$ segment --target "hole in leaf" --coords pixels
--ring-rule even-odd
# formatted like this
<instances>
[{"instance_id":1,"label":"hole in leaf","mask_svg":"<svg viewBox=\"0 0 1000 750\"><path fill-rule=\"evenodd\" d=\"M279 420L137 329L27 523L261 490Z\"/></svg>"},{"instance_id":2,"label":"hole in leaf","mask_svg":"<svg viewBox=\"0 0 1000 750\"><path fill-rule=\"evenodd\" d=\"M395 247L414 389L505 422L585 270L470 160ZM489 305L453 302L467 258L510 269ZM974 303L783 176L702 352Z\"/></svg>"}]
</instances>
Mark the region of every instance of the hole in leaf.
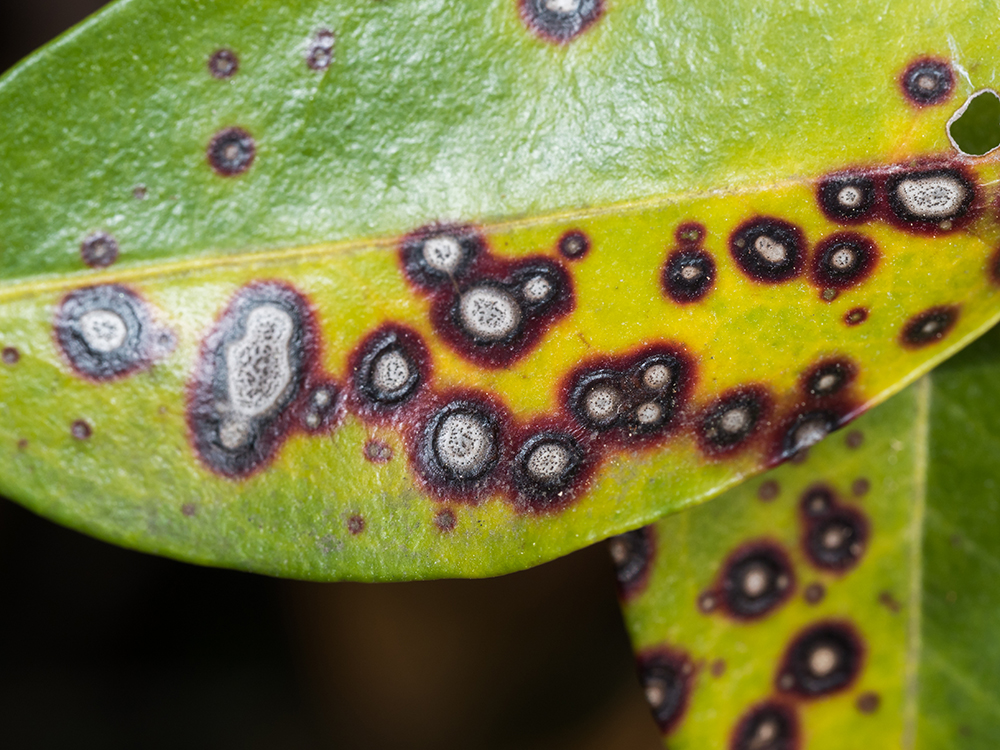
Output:
<instances>
[{"instance_id":1,"label":"hole in leaf","mask_svg":"<svg viewBox=\"0 0 1000 750\"><path fill-rule=\"evenodd\" d=\"M974 94L953 116L948 125L948 132L954 146L961 152L968 155L984 155L1000 146L1000 96L992 90L984 90Z\"/></svg>"}]
</instances>

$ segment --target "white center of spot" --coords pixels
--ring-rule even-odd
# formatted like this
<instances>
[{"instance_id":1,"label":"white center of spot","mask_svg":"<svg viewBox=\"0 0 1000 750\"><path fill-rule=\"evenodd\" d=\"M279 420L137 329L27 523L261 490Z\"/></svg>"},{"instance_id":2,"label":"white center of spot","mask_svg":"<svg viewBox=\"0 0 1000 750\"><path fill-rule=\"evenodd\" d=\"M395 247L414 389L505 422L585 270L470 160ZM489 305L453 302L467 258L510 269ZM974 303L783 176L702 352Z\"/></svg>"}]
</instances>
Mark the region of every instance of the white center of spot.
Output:
<instances>
[{"instance_id":1,"label":"white center of spot","mask_svg":"<svg viewBox=\"0 0 1000 750\"><path fill-rule=\"evenodd\" d=\"M838 384L839 380L838 376L831 374L826 374L821 376L816 385L816 390L822 392L830 391Z\"/></svg>"},{"instance_id":2,"label":"white center of spot","mask_svg":"<svg viewBox=\"0 0 1000 750\"><path fill-rule=\"evenodd\" d=\"M467 333L475 338L487 341L496 341L504 339L515 331L521 319L521 310L513 296L501 288L484 285L470 289L461 298L459 311L462 324Z\"/></svg>"},{"instance_id":3,"label":"white center of spot","mask_svg":"<svg viewBox=\"0 0 1000 750\"><path fill-rule=\"evenodd\" d=\"M464 259L464 251L457 239L447 235L428 238L424 243L422 251L425 262L432 268L443 273L450 275L456 271Z\"/></svg>"},{"instance_id":4,"label":"white center of spot","mask_svg":"<svg viewBox=\"0 0 1000 750\"><path fill-rule=\"evenodd\" d=\"M219 441L226 448L230 450L234 450L243 446L250 439L250 424L248 420L240 419L227 419L220 424L219 431Z\"/></svg>"},{"instance_id":5,"label":"white center of spot","mask_svg":"<svg viewBox=\"0 0 1000 750\"><path fill-rule=\"evenodd\" d=\"M703 274L702 270L695 264L690 264L683 266L680 272L681 277L686 281L693 281L701 277Z\"/></svg>"},{"instance_id":6,"label":"white center of spot","mask_svg":"<svg viewBox=\"0 0 1000 750\"><path fill-rule=\"evenodd\" d=\"M793 450L798 451L816 444L828 434L829 430L825 421L821 419L810 420L797 427L794 434L794 441Z\"/></svg>"},{"instance_id":7,"label":"white center of spot","mask_svg":"<svg viewBox=\"0 0 1000 750\"><path fill-rule=\"evenodd\" d=\"M808 659L808 666L809 670L814 676L821 677L827 676L837 667L839 659L835 650L828 646L819 646L810 653Z\"/></svg>"},{"instance_id":8,"label":"white center of spot","mask_svg":"<svg viewBox=\"0 0 1000 750\"><path fill-rule=\"evenodd\" d=\"M666 693L665 686L658 680L647 685L644 691L647 702L654 707L658 707L666 699Z\"/></svg>"},{"instance_id":9,"label":"white center of spot","mask_svg":"<svg viewBox=\"0 0 1000 750\"><path fill-rule=\"evenodd\" d=\"M313 399L315 405L321 408L327 406L330 402L330 392L324 389L320 389L315 392Z\"/></svg>"},{"instance_id":10,"label":"white center of spot","mask_svg":"<svg viewBox=\"0 0 1000 750\"><path fill-rule=\"evenodd\" d=\"M528 458L526 468L527 473L536 480L549 483L555 482L562 478L569 468L571 457L565 446L553 441L539 443L531 452Z\"/></svg>"},{"instance_id":11,"label":"white center of spot","mask_svg":"<svg viewBox=\"0 0 1000 750\"><path fill-rule=\"evenodd\" d=\"M629 549L627 543L618 537L613 537L609 545L610 554L614 563L619 567L623 565L628 561L629 555Z\"/></svg>"},{"instance_id":12,"label":"white center of spot","mask_svg":"<svg viewBox=\"0 0 1000 750\"><path fill-rule=\"evenodd\" d=\"M526 281L522 288L522 292L526 301L534 303L541 302L549 298L552 292L552 285L550 281L543 276L539 275L531 278Z\"/></svg>"},{"instance_id":13,"label":"white center of spot","mask_svg":"<svg viewBox=\"0 0 1000 750\"><path fill-rule=\"evenodd\" d=\"M662 409L658 403L652 401L644 403L637 407L636 412L636 419L640 425L650 425L658 423L662 417Z\"/></svg>"},{"instance_id":14,"label":"white center of spot","mask_svg":"<svg viewBox=\"0 0 1000 750\"><path fill-rule=\"evenodd\" d=\"M492 430L482 419L472 414L458 412L449 415L442 420L434 437L434 451L439 461L454 474L464 478L474 478L480 474L493 453L494 437Z\"/></svg>"},{"instance_id":15,"label":"white center of spot","mask_svg":"<svg viewBox=\"0 0 1000 750\"><path fill-rule=\"evenodd\" d=\"M655 391L661 391L670 384L672 377L671 370L669 366L662 364L654 364L647 368L643 375L643 384L649 389Z\"/></svg>"},{"instance_id":16,"label":"white center of spot","mask_svg":"<svg viewBox=\"0 0 1000 750\"><path fill-rule=\"evenodd\" d=\"M544 5L547 10L554 13L567 14L578 12L582 0L544 0Z\"/></svg>"},{"instance_id":17,"label":"white center of spot","mask_svg":"<svg viewBox=\"0 0 1000 750\"><path fill-rule=\"evenodd\" d=\"M863 197L861 190L853 186L844 186L839 192L837 196L837 200L840 205L845 208L854 208L860 205Z\"/></svg>"},{"instance_id":18,"label":"white center of spot","mask_svg":"<svg viewBox=\"0 0 1000 750\"><path fill-rule=\"evenodd\" d=\"M389 350L378 357L373 365L371 373L371 385L378 392L382 394L392 394L405 386L411 376L411 371L409 363L404 355L399 350Z\"/></svg>"},{"instance_id":19,"label":"white center of spot","mask_svg":"<svg viewBox=\"0 0 1000 750\"><path fill-rule=\"evenodd\" d=\"M840 246L834 251L830 257L830 263L834 269L842 271L850 270L856 263L856 255L853 249L846 246Z\"/></svg>"},{"instance_id":20,"label":"white center of spot","mask_svg":"<svg viewBox=\"0 0 1000 750\"><path fill-rule=\"evenodd\" d=\"M766 261L773 264L777 264L785 261L787 257L787 250L784 245L776 241L765 235L760 235L754 242L754 247L757 253Z\"/></svg>"},{"instance_id":21,"label":"white center of spot","mask_svg":"<svg viewBox=\"0 0 1000 750\"><path fill-rule=\"evenodd\" d=\"M773 719L768 719L759 725L754 736L755 747L759 747L771 742L777 737L778 731L777 723Z\"/></svg>"},{"instance_id":22,"label":"white center of spot","mask_svg":"<svg viewBox=\"0 0 1000 750\"><path fill-rule=\"evenodd\" d=\"M104 309L98 309L85 312L79 320L80 330L86 344L92 351L104 353L112 352L124 344L128 331L124 320L117 313Z\"/></svg>"},{"instance_id":23,"label":"white center of spot","mask_svg":"<svg viewBox=\"0 0 1000 750\"><path fill-rule=\"evenodd\" d=\"M227 345L225 355L228 374L228 390L230 406L234 413L245 418L256 417L268 411L277 403L292 379L289 345L294 329L294 324L290 315L280 308L269 304L263 304L253 309L246 318L245 333L241 339Z\"/></svg>"},{"instance_id":24,"label":"white center of spot","mask_svg":"<svg viewBox=\"0 0 1000 750\"><path fill-rule=\"evenodd\" d=\"M937 80L934 76L927 74L922 74L917 77L916 82L917 88L925 92L933 92L938 86Z\"/></svg>"},{"instance_id":25,"label":"white center of spot","mask_svg":"<svg viewBox=\"0 0 1000 750\"><path fill-rule=\"evenodd\" d=\"M743 591L748 597L755 598L765 593L769 585L770 577L767 570L761 565L753 565L745 572L742 582L742 587Z\"/></svg>"},{"instance_id":26,"label":"white center of spot","mask_svg":"<svg viewBox=\"0 0 1000 750\"><path fill-rule=\"evenodd\" d=\"M959 210L966 196L967 190L961 181L955 177L946 175L918 178L903 179L896 188L897 197L909 213L926 220L941 220L953 217Z\"/></svg>"},{"instance_id":27,"label":"white center of spot","mask_svg":"<svg viewBox=\"0 0 1000 750\"><path fill-rule=\"evenodd\" d=\"M821 542L826 549L835 550L843 547L847 539L850 535L850 529L840 524L834 524L825 530L822 537Z\"/></svg>"},{"instance_id":28,"label":"white center of spot","mask_svg":"<svg viewBox=\"0 0 1000 750\"><path fill-rule=\"evenodd\" d=\"M744 407L736 407L725 412L722 416L719 425L722 430L730 434L739 434L749 427L750 417L748 410Z\"/></svg>"},{"instance_id":29,"label":"white center of spot","mask_svg":"<svg viewBox=\"0 0 1000 750\"><path fill-rule=\"evenodd\" d=\"M596 385L586 395L584 401L584 408L589 418L594 422L601 424L609 422L617 417L621 396L618 390L609 385Z\"/></svg>"}]
</instances>

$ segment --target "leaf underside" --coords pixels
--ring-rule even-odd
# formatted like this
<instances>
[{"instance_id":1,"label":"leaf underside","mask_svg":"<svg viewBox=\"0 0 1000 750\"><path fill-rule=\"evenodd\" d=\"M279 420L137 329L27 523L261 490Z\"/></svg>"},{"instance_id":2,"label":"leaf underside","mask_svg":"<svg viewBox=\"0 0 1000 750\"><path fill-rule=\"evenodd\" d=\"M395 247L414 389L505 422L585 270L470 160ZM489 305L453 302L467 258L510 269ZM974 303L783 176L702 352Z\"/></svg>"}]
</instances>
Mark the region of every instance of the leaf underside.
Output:
<instances>
[{"instance_id":1,"label":"leaf underside","mask_svg":"<svg viewBox=\"0 0 1000 750\"><path fill-rule=\"evenodd\" d=\"M373 580L498 574L536 564L702 500L799 451L898 390L989 327L997 319L997 163L956 153L945 125L969 94L993 80L996 47L981 34L982 9L959 4L919 19L905 5L801 12L782 5L581 3L573 23L511 0L481 4L157 3L121 1L21 65L0 82L0 461L0 491L51 518L115 542L192 561L304 578Z\"/></svg>"},{"instance_id":2,"label":"leaf underside","mask_svg":"<svg viewBox=\"0 0 1000 750\"><path fill-rule=\"evenodd\" d=\"M997 564L994 516L1000 497L993 477L1000 421L993 382L1000 359L1000 334L993 332L939 369L861 419L847 433L816 447L805 462L785 465L714 500L612 541L619 563L626 616L639 659L640 671L670 748L839 748L848 745L913 748L993 748L998 720L998 655L993 636L1000 600L992 582ZM815 654L834 643L822 628L848 634L838 655L842 673ZM668 705L661 699L672 676L684 699ZM768 721L775 733L767 743L759 735Z\"/></svg>"}]
</instances>

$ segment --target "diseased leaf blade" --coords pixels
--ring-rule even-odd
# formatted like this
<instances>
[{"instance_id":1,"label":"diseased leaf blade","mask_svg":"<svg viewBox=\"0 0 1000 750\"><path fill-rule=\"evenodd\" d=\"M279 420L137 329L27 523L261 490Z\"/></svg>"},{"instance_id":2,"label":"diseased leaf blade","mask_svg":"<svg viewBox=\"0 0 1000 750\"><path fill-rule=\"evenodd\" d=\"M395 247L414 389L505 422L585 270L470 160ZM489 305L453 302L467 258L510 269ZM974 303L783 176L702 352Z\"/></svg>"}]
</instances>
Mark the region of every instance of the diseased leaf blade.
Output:
<instances>
[{"instance_id":1,"label":"diseased leaf blade","mask_svg":"<svg viewBox=\"0 0 1000 750\"><path fill-rule=\"evenodd\" d=\"M906 26L907 7L890 7L876 22L859 12L798 11L781 5L605 5L577 37L549 17L542 35L513 0L473 8L422 2L366 5L156 3L134 0L118 3L10 73L0 84L0 329L5 363L0 369L0 490L45 515L119 543L200 562L308 578L382 579L497 574L538 563L702 500L804 447L902 387L986 329L996 320L997 163L955 154L945 125L968 93L991 80L996 55L973 21L981 11L960 5ZM862 66L858 40L872 34L898 41ZM745 39L784 39L781 51Z\"/></svg>"},{"instance_id":2,"label":"diseased leaf blade","mask_svg":"<svg viewBox=\"0 0 1000 750\"><path fill-rule=\"evenodd\" d=\"M803 748L840 748L846 743L909 748L992 747L997 724L998 656L992 637L1000 602L992 582L996 543L992 517L1000 498L993 475L999 421L992 382L1000 359L1000 334L994 331L929 376L859 420L846 436L832 438L814 449L807 461L779 468L710 502L613 541L623 578L626 617L652 697L657 698L654 668L660 653L684 654L694 669L688 676L686 705L681 701L665 737L668 747L751 747L736 740L763 730L750 719L770 706L787 722L781 732L798 737ZM859 658L852 678L833 688L809 694L797 679L787 683L787 657L797 636L825 622L843 625L857 637ZM755 585L747 559L776 548L786 563ZM646 557L625 554L647 539L656 552ZM759 593L754 597L740 596L747 585ZM787 586L779 587L777 575L787 576Z\"/></svg>"}]
</instances>

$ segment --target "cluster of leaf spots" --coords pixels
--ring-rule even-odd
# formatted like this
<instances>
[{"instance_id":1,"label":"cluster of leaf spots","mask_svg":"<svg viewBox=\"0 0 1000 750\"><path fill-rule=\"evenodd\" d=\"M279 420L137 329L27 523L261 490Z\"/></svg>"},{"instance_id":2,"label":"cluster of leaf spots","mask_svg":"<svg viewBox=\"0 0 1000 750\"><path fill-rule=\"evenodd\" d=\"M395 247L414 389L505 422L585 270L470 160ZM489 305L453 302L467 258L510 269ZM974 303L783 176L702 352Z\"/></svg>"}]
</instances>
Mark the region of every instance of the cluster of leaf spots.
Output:
<instances>
[{"instance_id":1,"label":"cluster of leaf spots","mask_svg":"<svg viewBox=\"0 0 1000 750\"><path fill-rule=\"evenodd\" d=\"M700 366L690 344L676 340L647 341L620 353L586 357L567 373L553 378L560 397L556 412L517 419L502 394L486 389L437 385L426 337L401 320L379 325L356 344L344 376L321 371L318 307L285 281L261 280L242 287L205 338L188 393L188 427L197 454L215 473L243 478L267 466L290 433L326 434L347 411L367 422L401 431L417 482L433 497L474 502L491 495L506 496L517 508L535 511L563 508L581 493L596 468L614 451L658 446L682 433L692 438L707 461L727 460L756 444L773 464L800 453L857 414L863 402L852 389L861 367L847 356L826 356L803 371L796 391L780 395L764 382L747 382L695 401ZM576 310L575 267L606 249L578 228L565 231L553 246L514 260L496 254L481 229L468 225L430 225L404 236L398 243L399 272L414 294L428 303L428 325L434 336L462 360L488 371L512 367L527 357L552 329ZM810 282L835 294L861 283L880 263L875 240L856 231L858 224L883 219L910 233L954 233L984 209L978 187L963 166L938 162L863 170L840 170L816 181L817 206L833 221L856 229L830 233L810 248L804 230L786 218L759 214L743 221L727 236L734 269L754 283L788 284L810 269ZM122 285L82 287L65 296L54 327L61 352L78 374L97 381L129 375L171 352L171 333L158 327L142 297ZM636 273L656 273L665 296L680 309L695 306L711 296L722 269L705 244L712 228L691 218L677 224L662 267ZM918 312L899 331L899 345L910 350L943 340L958 321L959 306L938 306ZM255 154L252 137L237 127L219 132L209 147L209 158L218 173L230 176L248 168ZM118 251L112 237L96 232L80 251L94 266L107 265ZM393 452L386 446L364 450L370 464L384 462ZM844 319L851 326L865 321L868 310L856 307ZM208 67L236 65L235 56L215 54ZM721 589L719 595L734 616L742 616L740 606ZM315 44L332 43L332 36L319 31Z\"/></svg>"},{"instance_id":2,"label":"cluster of leaf spots","mask_svg":"<svg viewBox=\"0 0 1000 750\"><path fill-rule=\"evenodd\" d=\"M612 539L609 546L626 612L645 633L637 653L637 670L658 727L671 738L683 729L695 692L735 670L742 681L740 695L746 696L748 667L771 675L768 682L753 681L757 692L723 730L729 750L802 750L810 738L806 710L871 682L865 675L869 664L878 661L877 671L886 670L885 649L906 650L902 642L866 639L862 628L871 618L858 619L850 590L859 584L867 590L887 560L876 560L859 573L874 537L872 514L885 514L886 533L897 534L908 515L900 512L896 498L871 497L872 480L819 463L784 467L756 487L756 499L745 489L694 511L705 521L692 526L679 516ZM704 563L685 560L685 545L699 545L699 536L689 536L693 528L710 529L738 507L737 503L754 503L756 510L740 513L746 521L733 520L742 537L718 562L712 583L691 599L689 614L674 611L665 622L658 597L678 598L678 576L688 577ZM855 466L884 467L888 450L892 470L904 478L911 467L895 454L905 446L888 435L876 435L877 445L867 445L863 432L853 430L839 446L823 446ZM750 630L769 629L784 634L776 655L765 662L742 642ZM708 643L720 644L719 638L703 640L696 635L707 628L728 634L744 664L727 662L700 651ZM850 704L859 716L878 713L884 696L863 686ZM702 728L685 739L696 744L719 734L715 710L697 716ZM871 605L884 608L889 617L898 617L902 607L890 590L883 588ZM806 381L819 388L832 371L829 366ZM894 539L885 541L882 554L905 554ZM687 635L658 641L650 635L667 630ZM841 604L819 607L833 593ZM838 479L818 478L821 465ZM788 483L802 486L791 497L784 487ZM791 513L798 529L781 525ZM671 623L688 620L690 626L679 630ZM885 485L907 490L895 480ZM687 581L686 591L699 584ZM687 639L702 646L687 647ZM848 492L837 490L847 481Z\"/></svg>"}]
</instances>

